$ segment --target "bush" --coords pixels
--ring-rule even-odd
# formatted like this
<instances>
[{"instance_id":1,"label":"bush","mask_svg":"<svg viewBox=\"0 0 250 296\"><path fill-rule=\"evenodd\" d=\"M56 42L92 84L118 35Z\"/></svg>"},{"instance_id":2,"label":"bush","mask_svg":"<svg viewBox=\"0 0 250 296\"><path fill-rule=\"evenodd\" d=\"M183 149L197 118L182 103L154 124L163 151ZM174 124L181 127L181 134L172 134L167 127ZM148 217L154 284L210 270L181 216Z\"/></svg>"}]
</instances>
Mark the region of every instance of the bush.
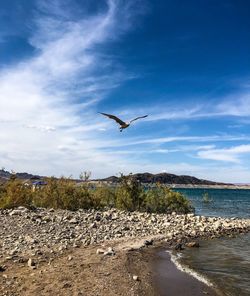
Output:
<instances>
[{"instance_id":1,"label":"bush","mask_svg":"<svg viewBox=\"0 0 250 296\"><path fill-rule=\"evenodd\" d=\"M157 185L156 188L145 190L142 184L131 175L126 176L121 175L119 184L114 188L103 185L95 187L88 181L90 174L81 175L83 182L77 183L70 178L62 177L58 179L54 177L46 178L46 185L37 188L33 190L32 186L26 186L19 180L13 178L3 185L0 186L0 208L11 208L20 206L31 207L35 206L38 207L73 210L94 208L99 209L106 207L115 207L119 209L130 211L143 211L161 213L168 213L174 211L178 213L186 213L193 210L189 202L181 193L175 192L163 185Z\"/></svg>"},{"instance_id":2,"label":"bush","mask_svg":"<svg viewBox=\"0 0 250 296\"><path fill-rule=\"evenodd\" d=\"M2 185L1 184L0 197L0 208L12 208L20 206L24 206L28 208L32 206L33 193L32 192L29 188L22 184L22 182L14 177L12 177L6 184Z\"/></svg>"},{"instance_id":3,"label":"bush","mask_svg":"<svg viewBox=\"0 0 250 296\"><path fill-rule=\"evenodd\" d=\"M149 212L166 213L170 213L174 211L178 213L187 213L194 210L193 209L189 201L185 196L178 192L175 192L166 186L157 184L156 188L148 191L147 192L144 205L146 211Z\"/></svg>"},{"instance_id":4,"label":"bush","mask_svg":"<svg viewBox=\"0 0 250 296\"><path fill-rule=\"evenodd\" d=\"M116 206L116 198L115 189L111 188L107 186L103 185L103 186L95 188L92 192L92 197L93 207L96 208L102 208L107 207L111 208Z\"/></svg>"},{"instance_id":5,"label":"bush","mask_svg":"<svg viewBox=\"0 0 250 296\"><path fill-rule=\"evenodd\" d=\"M89 189L86 185L81 186L77 186L75 182L69 178L62 177L59 179L53 178L47 178L46 181L47 185L43 187L35 192L34 205L42 207L49 207L57 209L59 208L64 209L72 210L76 210L80 208L89 208L93 206Z\"/></svg>"},{"instance_id":6,"label":"bush","mask_svg":"<svg viewBox=\"0 0 250 296\"><path fill-rule=\"evenodd\" d=\"M120 179L120 183L117 188L115 193L116 195L116 206L117 208L126 210L131 211L136 211L134 210L140 211L142 208L143 203L145 196L145 192L143 187L141 183L139 182L130 174L131 175L125 176L126 175L121 175Z\"/></svg>"},{"instance_id":7,"label":"bush","mask_svg":"<svg viewBox=\"0 0 250 296\"><path fill-rule=\"evenodd\" d=\"M209 192L205 192L202 196L202 202L205 203L211 203L213 200L208 193Z\"/></svg>"}]
</instances>

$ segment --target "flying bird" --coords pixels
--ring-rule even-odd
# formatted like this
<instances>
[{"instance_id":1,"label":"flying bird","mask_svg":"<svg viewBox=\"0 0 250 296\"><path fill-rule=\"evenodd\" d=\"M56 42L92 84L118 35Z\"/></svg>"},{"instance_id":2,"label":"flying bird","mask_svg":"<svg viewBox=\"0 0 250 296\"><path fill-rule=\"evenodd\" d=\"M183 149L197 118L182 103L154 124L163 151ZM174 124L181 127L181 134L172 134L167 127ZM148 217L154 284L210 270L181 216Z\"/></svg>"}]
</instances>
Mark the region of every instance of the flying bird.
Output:
<instances>
[{"instance_id":1,"label":"flying bird","mask_svg":"<svg viewBox=\"0 0 250 296\"><path fill-rule=\"evenodd\" d=\"M128 122L125 122L121 120L121 119L114 115L104 113L100 112L99 113L101 114L108 117L109 118L115 120L120 126L120 132L122 132L122 130L129 127L132 122L137 120L143 118L147 117L149 115L145 115L143 116L137 117L133 119Z\"/></svg>"}]
</instances>

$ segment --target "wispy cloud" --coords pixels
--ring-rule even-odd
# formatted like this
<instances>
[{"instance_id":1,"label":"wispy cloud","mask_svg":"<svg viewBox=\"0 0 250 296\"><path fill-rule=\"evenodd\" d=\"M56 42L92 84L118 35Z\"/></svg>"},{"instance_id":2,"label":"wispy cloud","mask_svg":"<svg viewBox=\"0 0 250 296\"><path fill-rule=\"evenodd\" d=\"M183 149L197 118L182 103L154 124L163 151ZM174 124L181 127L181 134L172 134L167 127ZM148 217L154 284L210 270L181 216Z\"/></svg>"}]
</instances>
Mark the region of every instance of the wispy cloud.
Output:
<instances>
[{"instance_id":1,"label":"wispy cloud","mask_svg":"<svg viewBox=\"0 0 250 296\"><path fill-rule=\"evenodd\" d=\"M141 136L135 136L131 127L131 133L111 134L110 129L117 131L114 123L96 116L96 110L99 102L106 98L109 93L123 82L137 76L126 73L117 63L112 55L104 55L101 49L118 39L133 26L138 11L135 7L137 1L108 0L97 10L89 12L73 0L37 0L32 19L27 20L25 38L29 36L27 41L33 48L30 56L0 70L0 163L7 168L19 171L28 171L41 174L75 174L86 169L94 172L94 177L105 176L121 171L125 173L146 171L157 172L166 170L174 173L195 175L210 178L205 168L198 165L172 160L172 155L179 152L183 155L190 154L206 160L226 160L232 163L240 162L241 156L249 152L249 145L241 145L230 148L218 149L214 143L238 141L245 142L250 140L246 135L230 135L211 132L211 135L195 136L187 135L185 130L172 131L171 136L155 136L151 133L145 133ZM138 110L122 107L120 114L129 119L140 114L148 113L151 115L144 120L155 122L162 120L188 120L230 115L246 120L250 112L250 101L247 88L235 98L228 97L215 104L181 105L180 101L177 106L163 106ZM237 166L239 174L247 176L246 169ZM137 126L143 125L138 120ZM153 159L157 153L159 158ZM150 123L146 122L146 129ZM219 174L217 180L221 179Z\"/></svg>"},{"instance_id":2,"label":"wispy cloud","mask_svg":"<svg viewBox=\"0 0 250 296\"><path fill-rule=\"evenodd\" d=\"M144 120L149 121L155 121L164 120L168 121L181 120L200 120L214 118L232 117L243 121L247 121L250 114L250 90L249 86L244 85L240 87L240 91L238 91L233 94L227 95L221 97L207 96L207 102L201 101L194 97L193 99L200 102L190 105L190 103L180 103L187 98L181 98L175 101L179 102L176 104L161 103L159 107L155 107L154 105L144 108L140 108L121 113L131 117L139 113L148 113L151 115Z\"/></svg>"},{"instance_id":3,"label":"wispy cloud","mask_svg":"<svg viewBox=\"0 0 250 296\"><path fill-rule=\"evenodd\" d=\"M249 141L250 137L245 136L223 135L212 135L210 136L180 136L164 137L140 139L136 138L134 139L132 138L124 144L123 142L117 141L115 140L111 142L112 146L114 147L125 146L129 146L143 144L160 144L176 142L200 143L207 142L218 142L245 141Z\"/></svg>"},{"instance_id":4,"label":"wispy cloud","mask_svg":"<svg viewBox=\"0 0 250 296\"><path fill-rule=\"evenodd\" d=\"M96 139L98 134L106 129L107 124L98 122L93 108L97 102L105 97L108 91L117 86L124 80L129 78L125 73L117 69L111 57L103 57L98 50L98 45L105 45L112 42L127 30L132 23L131 19L135 13L130 7L132 5L129 0L126 5L120 5L120 1L111 0L107 1L106 8L91 15L83 11L79 12L74 1L61 1L55 0L51 1L39 0L32 22L28 24L31 29L29 43L33 46L34 50L31 57L6 68L0 72L0 117L1 127L0 138L1 142L0 155L9 155L0 159L4 166L18 170L29 170L35 172L50 174L73 172L86 168L107 166L114 158L95 153L95 149L99 148L101 141Z\"/></svg>"},{"instance_id":5,"label":"wispy cloud","mask_svg":"<svg viewBox=\"0 0 250 296\"><path fill-rule=\"evenodd\" d=\"M198 157L205 159L209 159L213 160L230 162L239 163L240 161L240 156L243 154L250 153L250 146L248 143L247 145L243 145L235 146L230 148L218 149L210 149L198 152Z\"/></svg>"}]
</instances>

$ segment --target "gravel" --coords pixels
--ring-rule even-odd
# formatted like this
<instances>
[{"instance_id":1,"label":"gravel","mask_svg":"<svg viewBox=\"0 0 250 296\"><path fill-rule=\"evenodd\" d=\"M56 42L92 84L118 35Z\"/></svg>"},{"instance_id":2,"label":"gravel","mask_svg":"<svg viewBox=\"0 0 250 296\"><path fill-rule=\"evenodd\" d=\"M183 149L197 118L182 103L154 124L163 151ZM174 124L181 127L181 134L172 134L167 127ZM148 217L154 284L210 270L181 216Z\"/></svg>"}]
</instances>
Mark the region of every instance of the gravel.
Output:
<instances>
[{"instance_id":1,"label":"gravel","mask_svg":"<svg viewBox=\"0 0 250 296\"><path fill-rule=\"evenodd\" d=\"M173 241L178 242L203 237L207 237L211 238L221 236L248 232L250 229L250 219L244 219L213 217L195 216L194 214L178 215L176 213L168 214L154 214L135 212L127 212L114 209L109 209L105 211L87 210L79 210L75 212L64 210L59 210L39 208L32 210L22 207L11 209L0 210L0 263L9 260L13 260L17 262L32 262L33 258L37 258L50 257L56 254L60 254L71 247L75 248L92 244L98 244L115 239L152 236L161 235L162 238L169 242ZM145 245L151 245L153 242L149 240L145 240ZM114 251L110 249L107 251L107 255L113 255ZM103 253L101 249L99 253Z\"/></svg>"}]
</instances>

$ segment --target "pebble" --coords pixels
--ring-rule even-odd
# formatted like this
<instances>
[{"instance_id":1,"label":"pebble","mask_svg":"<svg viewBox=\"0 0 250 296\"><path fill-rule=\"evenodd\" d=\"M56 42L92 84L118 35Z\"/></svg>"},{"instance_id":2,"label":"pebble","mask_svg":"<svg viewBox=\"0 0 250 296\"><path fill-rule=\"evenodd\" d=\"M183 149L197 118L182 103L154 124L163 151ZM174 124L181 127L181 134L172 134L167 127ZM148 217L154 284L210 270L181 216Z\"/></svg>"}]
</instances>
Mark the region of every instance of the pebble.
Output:
<instances>
[{"instance_id":1,"label":"pebble","mask_svg":"<svg viewBox=\"0 0 250 296\"><path fill-rule=\"evenodd\" d=\"M29 258L27 263L30 268L35 269L35 263L33 259L31 258Z\"/></svg>"},{"instance_id":2,"label":"pebble","mask_svg":"<svg viewBox=\"0 0 250 296\"><path fill-rule=\"evenodd\" d=\"M96 252L96 254L104 254L105 252L105 250L103 249L97 249Z\"/></svg>"},{"instance_id":3,"label":"pebble","mask_svg":"<svg viewBox=\"0 0 250 296\"><path fill-rule=\"evenodd\" d=\"M104 255L113 256L115 255L115 252L113 248L111 247L110 246L106 252L104 252Z\"/></svg>"},{"instance_id":4,"label":"pebble","mask_svg":"<svg viewBox=\"0 0 250 296\"><path fill-rule=\"evenodd\" d=\"M206 238L225 236L231 236L250 231L250 219L212 217L196 216L192 213L184 215L180 215L175 212L164 214L156 214L136 212L130 212L120 211L116 209L106 209L103 211L97 211L92 209L86 210L82 209L74 212L66 210L35 208L31 210L24 207L19 207L14 209L0 209L0 255L6 260L13 260L16 262L27 261L27 258L42 258L47 255L50 258L72 247L87 246L91 244L101 244L119 238L140 238L160 235L167 241L177 243L178 239L185 238L192 242L192 238L208 237ZM98 253L111 256L116 253L113 249L98 250ZM145 247L150 245L154 242L148 239L144 243Z\"/></svg>"},{"instance_id":5,"label":"pebble","mask_svg":"<svg viewBox=\"0 0 250 296\"><path fill-rule=\"evenodd\" d=\"M196 248L200 247L199 242L193 241L194 242L190 242L186 243L186 246L191 248L194 247L198 247Z\"/></svg>"}]
</instances>

